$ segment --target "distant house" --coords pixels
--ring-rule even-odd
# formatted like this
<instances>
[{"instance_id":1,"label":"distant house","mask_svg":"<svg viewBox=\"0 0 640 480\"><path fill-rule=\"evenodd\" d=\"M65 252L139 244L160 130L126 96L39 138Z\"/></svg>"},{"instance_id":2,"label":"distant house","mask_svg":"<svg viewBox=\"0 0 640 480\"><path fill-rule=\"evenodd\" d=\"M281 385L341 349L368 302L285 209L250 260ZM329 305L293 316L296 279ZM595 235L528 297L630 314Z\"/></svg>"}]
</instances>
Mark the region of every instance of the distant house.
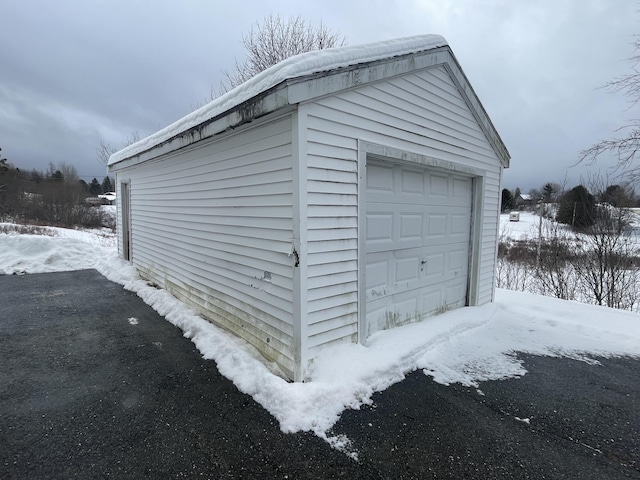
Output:
<instances>
[{"instance_id":1,"label":"distant house","mask_svg":"<svg viewBox=\"0 0 640 480\"><path fill-rule=\"evenodd\" d=\"M107 192L101 195L97 195L103 205L113 205L115 204L116 196L116 192Z\"/></svg>"},{"instance_id":2,"label":"distant house","mask_svg":"<svg viewBox=\"0 0 640 480\"><path fill-rule=\"evenodd\" d=\"M304 380L309 364L321 349L338 343L365 342L373 332L426 318L451 309L493 301L502 169L509 166L509 154L445 40L441 36L427 35L360 46L351 46L307 53L288 59L153 135L111 156L108 167L116 176L120 256L132 262L141 274L195 308L206 318L245 339L296 381Z\"/></svg>"},{"instance_id":3,"label":"distant house","mask_svg":"<svg viewBox=\"0 0 640 480\"><path fill-rule=\"evenodd\" d=\"M107 205L114 205L116 200L116 192L107 192L107 193L85 198L84 202L92 206Z\"/></svg>"},{"instance_id":4,"label":"distant house","mask_svg":"<svg viewBox=\"0 0 640 480\"><path fill-rule=\"evenodd\" d=\"M514 203L516 207L517 208L521 209L531 207L533 204L533 200L531 195L527 194L522 194L518 193L514 198Z\"/></svg>"}]
</instances>

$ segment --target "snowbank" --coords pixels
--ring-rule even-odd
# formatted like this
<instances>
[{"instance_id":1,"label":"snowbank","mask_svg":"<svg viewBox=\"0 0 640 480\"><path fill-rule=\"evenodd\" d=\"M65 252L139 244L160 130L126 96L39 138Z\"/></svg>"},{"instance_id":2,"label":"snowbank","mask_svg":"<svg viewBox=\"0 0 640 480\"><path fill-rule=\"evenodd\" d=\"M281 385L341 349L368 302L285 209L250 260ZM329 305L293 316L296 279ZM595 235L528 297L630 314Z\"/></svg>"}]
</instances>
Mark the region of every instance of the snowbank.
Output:
<instances>
[{"instance_id":1,"label":"snowbank","mask_svg":"<svg viewBox=\"0 0 640 480\"><path fill-rule=\"evenodd\" d=\"M0 272L11 273L16 270L29 273L90 268L96 268L109 279L136 293L166 319L183 330L185 336L191 339L204 357L215 361L220 372L234 382L238 389L250 395L276 418L284 432L312 431L338 448L350 453L349 439L332 437L327 433L346 408L357 408L370 402L372 394L402 380L406 373L419 369L442 384L459 383L480 388L482 381L523 376L526 372L514 352L570 357L593 363L589 356L640 356L640 315L628 312L498 289L496 302L489 305L454 310L422 322L376 333L369 338L366 347L356 344L337 346L324 350L313 362L310 373L311 381L304 383L289 383L282 378L274 365L269 364L247 343L210 324L165 291L150 286L138 277L133 267L117 257L114 234L55 229L57 236L0 234Z\"/></svg>"}]
</instances>

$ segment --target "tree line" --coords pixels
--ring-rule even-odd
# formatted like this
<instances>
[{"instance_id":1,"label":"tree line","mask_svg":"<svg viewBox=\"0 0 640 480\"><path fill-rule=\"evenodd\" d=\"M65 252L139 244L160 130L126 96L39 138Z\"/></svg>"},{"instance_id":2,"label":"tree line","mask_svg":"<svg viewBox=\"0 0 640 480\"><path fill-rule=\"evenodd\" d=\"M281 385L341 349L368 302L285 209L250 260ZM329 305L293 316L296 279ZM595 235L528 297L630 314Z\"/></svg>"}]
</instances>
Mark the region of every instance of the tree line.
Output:
<instances>
[{"instance_id":1,"label":"tree line","mask_svg":"<svg viewBox=\"0 0 640 480\"><path fill-rule=\"evenodd\" d=\"M501 191L501 212L520 209L538 210L542 208L547 216L553 215L554 219L560 223L569 225L578 230L583 230L593 226L597 222L599 213L599 206L606 205L617 208L623 208L640 207L640 199L629 184L623 185L618 184L606 185L598 179L593 179L590 191L586 186L580 184L566 191L559 184L547 183L540 189L532 189L524 200L518 187L512 192L506 188Z\"/></svg>"},{"instance_id":2,"label":"tree line","mask_svg":"<svg viewBox=\"0 0 640 480\"><path fill-rule=\"evenodd\" d=\"M107 175L101 183L95 178L89 183L79 178L75 167L63 162L56 165L50 163L46 171L36 170L24 171L8 162L5 158L0 161L0 220L5 221L35 223L70 227L79 226L93 227L112 226L111 217L99 209L93 208L85 200L89 197L112 191L114 186L113 181Z\"/></svg>"}]
</instances>

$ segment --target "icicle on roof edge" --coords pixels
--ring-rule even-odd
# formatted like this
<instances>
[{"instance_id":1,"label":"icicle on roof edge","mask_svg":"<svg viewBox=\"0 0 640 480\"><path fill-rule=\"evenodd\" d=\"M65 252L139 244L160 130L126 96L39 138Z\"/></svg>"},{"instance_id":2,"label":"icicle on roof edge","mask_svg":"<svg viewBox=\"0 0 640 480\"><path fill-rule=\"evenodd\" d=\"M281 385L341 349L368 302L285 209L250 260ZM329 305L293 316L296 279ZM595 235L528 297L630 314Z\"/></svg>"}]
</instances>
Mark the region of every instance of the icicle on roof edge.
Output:
<instances>
[{"instance_id":1,"label":"icicle on roof edge","mask_svg":"<svg viewBox=\"0 0 640 480\"><path fill-rule=\"evenodd\" d=\"M194 111L170 125L147 137L115 153L109 158L108 166L144 152L174 137L179 134L227 111L286 80L354 65L432 49L448 45L446 39L440 35L428 34L377 42L363 45L357 45L312 51L291 57L273 66L204 106Z\"/></svg>"}]
</instances>

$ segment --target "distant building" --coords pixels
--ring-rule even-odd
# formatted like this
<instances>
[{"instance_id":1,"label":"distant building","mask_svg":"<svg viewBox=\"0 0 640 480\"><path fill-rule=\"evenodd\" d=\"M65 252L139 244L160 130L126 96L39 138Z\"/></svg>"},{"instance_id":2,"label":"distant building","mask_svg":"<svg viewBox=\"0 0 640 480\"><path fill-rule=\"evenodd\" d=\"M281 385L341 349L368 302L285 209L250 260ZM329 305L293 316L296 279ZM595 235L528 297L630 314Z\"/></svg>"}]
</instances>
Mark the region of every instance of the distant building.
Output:
<instances>
[{"instance_id":1,"label":"distant building","mask_svg":"<svg viewBox=\"0 0 640 480\"><path fill-rule=\"evenodd\" d=\"M85 198L84 202L95 206L102 205L115 205L116 201L116 192L107 192L107 193L95 196Z\"/></svg>"},{"instance_id":2,"label":"distant building","mask_svg":"<svg viewBox=\"0 0 640 480\"><path fill-rule=\"evenodd\" d=\"M527 194L520 194L522 193L518 194L514 197L514 205L515 205L517 209L525 209L531 207L534 203L531 195Z\"/></svg>"},{"instance_id":3,"label":"distant building","mask_svg":"<svg viewBox=\"0 0 640 480\"><path fill-rule=\"evenodd\" d=\"M116 200L116 192L108 192L101 195L98 195L98 197L102 202L103 205L114 205Z\"/></svg>"}]
</instances>

